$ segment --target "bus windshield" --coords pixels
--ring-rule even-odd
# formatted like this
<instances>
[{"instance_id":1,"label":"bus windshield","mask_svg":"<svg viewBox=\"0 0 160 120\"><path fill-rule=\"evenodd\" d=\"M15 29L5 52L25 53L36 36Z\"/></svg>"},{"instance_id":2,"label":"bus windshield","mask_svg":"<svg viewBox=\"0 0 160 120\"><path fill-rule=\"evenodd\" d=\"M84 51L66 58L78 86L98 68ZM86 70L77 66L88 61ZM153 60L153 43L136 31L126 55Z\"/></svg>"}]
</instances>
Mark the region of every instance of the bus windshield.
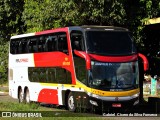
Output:
<instances>
[{"instance_id":1,"label":"bus windshield","mask_svg":"<svg viewBox=\"0 0 160 120\"><path fill-rule=\"evenodd\" d=\"M125 31L86 31L86 37L87 49L88 53L103 55L113 55L111 56L118 55L130 55L136 53L136 50L131 37L130 33Z\"/></svg>"},{"instance_id":2,"label":"bus windshield","mask_svg":"<svg viewBox=\"0 0 160 120\"><path fill-rule=\"evenodd\" d=\"M126 90L138 88L139 80L138 66L138 62L137 61L133 62L121 63L110 63L94 61L91 61L91 66L90 79L90 83L91 87L97 89L110 91L113 90Z\"/></svg>"}]
</instances>

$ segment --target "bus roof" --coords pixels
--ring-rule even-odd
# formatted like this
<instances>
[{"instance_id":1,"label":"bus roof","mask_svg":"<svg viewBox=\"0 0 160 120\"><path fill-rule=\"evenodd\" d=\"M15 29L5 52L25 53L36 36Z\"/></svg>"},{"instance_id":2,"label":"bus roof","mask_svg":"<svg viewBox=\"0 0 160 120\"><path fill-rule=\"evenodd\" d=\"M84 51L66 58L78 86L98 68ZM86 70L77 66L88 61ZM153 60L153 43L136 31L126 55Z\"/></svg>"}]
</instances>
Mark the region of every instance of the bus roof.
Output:
<instances>
[{"instance_id":1,"label":"bus roof","mask_svg":"<svg viewBox=\"0 0 160 120\"><path fill-rule=\"evenodd\" d=\"M69 30L67 29L72 29L70 30L74 29L78 29L91 30L97 30L95 29L99 30L103 30L114 31L128 31L128 29L120 27L110 26L97 26L89 25L85 25L83 26L73 26L61 28L57 28L49 30L40 31L40 32L31 33L16 35L11 37L11 39L13 39L27 37L38 35L47 34L55 32L61 32Z\"/></svg>"},{"instance_id":2,"label":"bus roof","mask_svg":"<svg viewBox=\"0 0 160 120\"><path fill-rule=\"evenodd\" d=\"M84 29L89 29L87 30L92 29L100 29L109 30L122 31L128 31L128 29L122 27L108 26L101 26L89 25L86 25L82 26L76 26L81 28ZM74 27L75 27L75 26L74 25Z\"/></svg>"},{"instance_id":3,"label":"bus roof","mask_svg":"<svg viewBox=\"0 0 160 120\"><path fill-rule=\"evenodd\" d=\"M13 36L12 35L11 39L21 38L33 36L39 35L48 34L56 32L64 32L68 30L68 28L66 27L62 28L58 28L47 30L42 31L33 33L22 34Z\"/></svg>"}]
</instances>

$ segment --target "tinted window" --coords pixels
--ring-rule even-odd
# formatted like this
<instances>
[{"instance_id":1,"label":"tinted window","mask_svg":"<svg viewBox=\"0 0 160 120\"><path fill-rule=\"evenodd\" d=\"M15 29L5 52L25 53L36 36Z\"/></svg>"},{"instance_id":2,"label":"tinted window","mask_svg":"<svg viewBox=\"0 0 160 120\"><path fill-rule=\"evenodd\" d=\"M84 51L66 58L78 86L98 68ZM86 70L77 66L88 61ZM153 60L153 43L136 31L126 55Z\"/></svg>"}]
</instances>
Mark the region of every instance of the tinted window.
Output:
<instances>
[{"instance_id":1,"label":"tinted window","mask_svg":"<svg viewBox=\"0 0 160 120\"><path fill-rule=\"evenodd\" d=\"M19 43L21 43L17 40L12 40L10 44L10 48L11 46L10 51L12 54L18 54L19 52Z\"/></svg>"},{"instance_id":2,"label":"tinted window","mask_svg":"<svg viewBox=\"0 0 160 120\"><path fill-rule=\"evenodd\" d=\"M23 39L25 40L22 40L21 45L21 51L22 49L21 53L28 53L28 45L27 47L28 43L27 40Z\"/></svg>"},{"instance_id":3,"label":"tinted window","mask_svg":"<svg viewBox=\"0 0 160 120\"><path fill-rule=\"evenodd\" d=\"M27 53L44 52L61 51L61 52L68 53L68 50L67 37L66 33L62 32L58 32L60 33L56 33L43 35L28 37L24 38L12 39L10 45L10 52L13 54L20 54Z\"/></svg>"},{"instance_id":4,"label":"tinted window","mask_svg":"<svg viewBox=\"0 0 160 120\"><path fill-rule=\"evenodd\" d=\"M59 82L59 83L63 84L67 84L67 83L71 84L71 73L65 69L61 68L57 68L56 71L56 78Z\"/></svg>"},{"instance_id":5,"label":"tinted window","mask_svg":"<svg viewBox=\"0 0 160 120\"><path fill-rule=\"evenodd\" d=\"M138 88L139 80L138 66L138 62L121 63L107 63L103 62L91 61L91 69L92 69L91 73L91 77L92 79L90 80L91 84L91 86L97 89L104 90L109 90L113 88L114 89L133 89Z\"/></svg>"},{"instance_id":6,"label":"tinted window","mask_svg":"<svg viewBox=\"0 0 160 120\"><path fill-rule=\"evenodd\" d=\"M29 53L33 53L38 51L37 44L37 39L35 38L33 38L29 40L29 44L28 47Z\"/></svg>"},{"instance_id":7,"label":"tinted window","mask_svg":"<svg viewBox=\"0 0 160 120\"><path fill-rule=\"evenodd\" d=\"M124 32L108 31L88 31L86 32L87 38L87 48L88 52L93 53L105 55L126 55L135 53L136 51L129 33L128 32Z\"/></svg>"},{"instance_id":8,"label":"tinted window","mask_svg":"<svg viewBox=\"0 0 160 120\"><path fill-rule=\"evenodd\" d=\"M59 35L58 40L58 51L65 52L63 53L68 53L68 47L67 40L66 33L65 33L61 35Z\"/></svg>"},{"instance_id":9,"label":"tinted window","mask_svg":"<svg viewBox=\"0 0 160 120\"><path fill-rule=\"evenodd\" d=\"M72 50L75 50L73 49L78 50L83 50L84 49L83 40L83 35L81 31L72 31L71 34L71 40Z\"/></svg>"},{"instance_id":10,"label":"tinted window","mask_svg":"<svg viewBox=\"0 0 160 120\"><path fill-rule=\"evenodd\" d=\"M44 52L45 50L45 42L46 42L43 36L41 36L38 41L38 52Z\"/></svg>"},{"instance_id":11,"label":"tinted window","mask_svg":"<svg viewBox=\"0 0 160 120\"><path fill-rule=\"evenodd\" d=\"M70 72L63 68L55 67L56 68L48 67L29 67L28 69L28 73L29 79L31 82L35 82L48 83L55 83L66 84L70 84L72 83L71 74Z\"/></svg>"},{"instance_id":12,"label":"tinted window","mask_svg":"<svg viewBox=\"0 0 160 120\"><path fill-rule=\"evenodd\" d=\"M48 36L47 35L46 42L46 51L49 52L53 51L57 51L57 43L58 45L57 40L57 36L56 35L50 36L52 35Z\"/></svg>"},{"instance_id":13,"label":"tinted window","mask_svg":"<svg viewBox=\"0 0 160 120\"><path fill-rule=\"evenodd\" d=\"M87 76L86 63L85 59L81 58L77 56L74 56L74 62L76 74L77 79L82 82L82 83L87 84Z\"/></svg>"}]
</instances>

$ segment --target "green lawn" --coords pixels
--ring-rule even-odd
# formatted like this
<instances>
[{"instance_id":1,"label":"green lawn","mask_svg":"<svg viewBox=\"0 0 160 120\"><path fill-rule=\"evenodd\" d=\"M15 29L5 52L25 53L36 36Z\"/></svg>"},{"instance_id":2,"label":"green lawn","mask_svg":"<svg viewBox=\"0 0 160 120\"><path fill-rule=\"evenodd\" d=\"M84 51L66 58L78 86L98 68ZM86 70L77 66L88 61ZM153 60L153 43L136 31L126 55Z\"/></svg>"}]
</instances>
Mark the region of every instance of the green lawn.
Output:
<instances>
[{"instance_id":1,"label":"green lawn","mask_svg":"<svg viewBox=\"0 0 160 120\"><path fill-rule=\"evenodd\" d=\"M13 115L13 113L26 114L27 114L28 117L28 113L38 113L42 115L42 117L35 118L31 118L23 117L23 120L54 120L61 120L65 119L70 120L96 120L98 119L103 120L101 119L113 120L113 118L105 118L99 115L86 113L76 113L70 112L64 109L61 109L49 107L43 107L38 104L34 103L28 104L10 103L6 102L0 102L0 111L2 112L7 111L12 112L12 117ZM13 117L9 118L3 118L6 120L16 119L17 120L22 120L22 118L20 117ZM0 117L1 120L2 117ZM0 115L1 116L2 114Z\"/></svg>"}]
</instances>

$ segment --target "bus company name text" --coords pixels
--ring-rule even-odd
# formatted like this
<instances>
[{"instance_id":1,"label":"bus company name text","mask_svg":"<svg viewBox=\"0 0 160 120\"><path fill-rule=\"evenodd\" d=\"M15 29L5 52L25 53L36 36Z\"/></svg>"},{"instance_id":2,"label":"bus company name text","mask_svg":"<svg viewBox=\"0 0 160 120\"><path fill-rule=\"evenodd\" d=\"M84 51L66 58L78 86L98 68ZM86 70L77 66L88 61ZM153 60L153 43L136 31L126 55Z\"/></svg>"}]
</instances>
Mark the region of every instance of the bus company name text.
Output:
<instances>
[{"instance_id":1,"label":"bus company name text","mask_svg":"<svg viewBox=\"0 0 160 120\"><path fill-rule=\"evenodd\" d=\"M19 59L16 59L16 63L22 63L23 62L24 63L29 61L28 58L23 58Z\"/></svg>"}]
</instances>

